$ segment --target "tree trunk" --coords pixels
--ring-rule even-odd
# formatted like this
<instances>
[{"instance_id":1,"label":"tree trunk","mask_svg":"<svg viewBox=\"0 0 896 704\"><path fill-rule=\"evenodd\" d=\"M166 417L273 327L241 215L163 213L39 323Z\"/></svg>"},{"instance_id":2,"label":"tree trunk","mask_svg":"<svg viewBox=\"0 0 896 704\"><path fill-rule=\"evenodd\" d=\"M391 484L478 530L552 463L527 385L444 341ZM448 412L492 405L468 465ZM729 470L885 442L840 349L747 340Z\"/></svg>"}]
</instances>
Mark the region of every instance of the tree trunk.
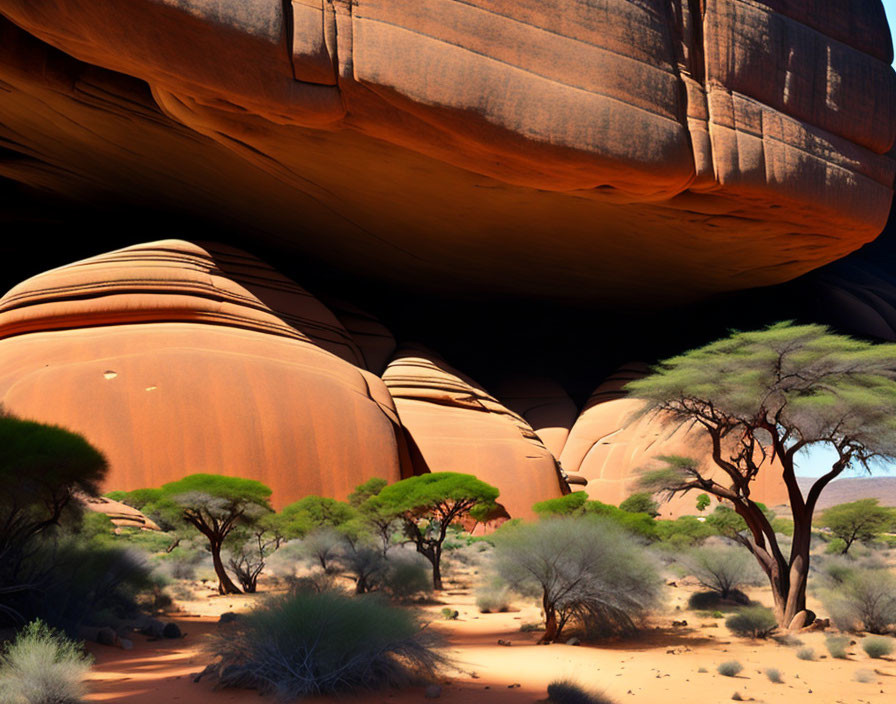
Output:
<instances>
[{"instance_id":1,"label":"tree trunk","mask_svg":"<svg viewBox=\"0 0 896 704\"><path fill-rule=\"evenodd\" d=\"M431 560L433 571L433 589L439 591L443 589L440 567L439 555L434 555Z\"/></svg>"},{"instance_id":2,"label":"tree trunk","mask_svg":"<svg viewBox=\"0 0 896 704\"><path fill-rule=\"evenodd\" d=\"M559 635L559 630L557 617L555 609L548 602L546 593L543 597L543 608L545 615L545 632L538 643L549 643L554 641Z\"/></svg>"},{"instance_id":3,"label":"tree trunk","mask_svg":"<svg viewBox=\"0 0 896 704\"><path fill-rule=\"evenodd\" d=\"M220 554L221 546L219 542L211 541L210 545L213 561L214 568L219 581L218 590L221 595L242 593L240 589L234 584L227 573Z\"/></svg>"}]
</instances>

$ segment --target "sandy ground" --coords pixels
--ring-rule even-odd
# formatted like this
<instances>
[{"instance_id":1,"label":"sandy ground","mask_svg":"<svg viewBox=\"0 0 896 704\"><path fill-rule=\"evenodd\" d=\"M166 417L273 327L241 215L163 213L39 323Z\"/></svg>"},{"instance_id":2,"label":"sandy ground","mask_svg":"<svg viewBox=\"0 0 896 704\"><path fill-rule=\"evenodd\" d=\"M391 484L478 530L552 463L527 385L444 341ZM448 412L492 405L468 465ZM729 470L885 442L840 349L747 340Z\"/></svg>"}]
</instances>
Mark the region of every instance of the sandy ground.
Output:
<instances>
[{"instance_id":1,"label":"sandy ground","mask_svg":"<svg viewBox=\"0 0 896 704\"><path fill-rule=\"evenodd\" d=\"M832 704L896 701L896 660L870 660L858 645L850 647L847 661L828 657L822 632L799 634L803 646L815 648L816 661L799 660L796 647L733 637L720 619L702 618L683 607L694 588L681 583L671 591L666 620L659 619L639 640L595 645L535 645L539 634L520 632L520 624L539 622L538 609L521 603L519 611L495 614L479 614L470 588L450 588L440 595L441 604L424 607L435 629L444 635L456 667L443 677L441 701L449 703L486 702L514 704L544 700L549 682L565 678L604 692L619 704L684 702L703 704L731 701L736 691L745 701ZM90 648L96 658L88 701L128 704L159 704L177 702L201 704L274 702L251 691L214 690L212 681L193 682L193 676L207 664L200 651L204 638L218 628L217 617L225 611L247 611L260 596L212 597L207 590L196 599L177 603L181 611L170 614L186 635L183 639L153 641L138 635L132 651L94 645ZM370 693L357 697L305 699L312 704L325 702L410 704L425 701L422 687L399 692ZM716 667L727 660L739 660L745 669L735 678L718 675ZM764 673L771 666L781 671L784 683L774 685ZM856 670L875 671L873 681L864 683L854 680ZM447 622L440 613L445 605L459 611L459 619ZM752 591L751 596L764 602L769 597L762 589ZM687 619L688 627L671 628L672 619Z\"/></svg>"}]
</instances>

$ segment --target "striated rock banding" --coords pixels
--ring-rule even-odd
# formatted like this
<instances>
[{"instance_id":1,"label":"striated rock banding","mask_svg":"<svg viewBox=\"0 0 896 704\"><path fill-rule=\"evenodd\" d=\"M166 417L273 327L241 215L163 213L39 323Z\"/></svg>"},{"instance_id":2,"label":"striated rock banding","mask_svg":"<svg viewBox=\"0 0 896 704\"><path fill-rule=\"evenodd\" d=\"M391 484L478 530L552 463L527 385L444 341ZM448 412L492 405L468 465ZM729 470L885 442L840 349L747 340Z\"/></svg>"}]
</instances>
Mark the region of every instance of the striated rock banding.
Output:
<instances>
[{"instance_id":1,"label":"striated rock banding","mask_svg":"<svg viewBox=\"0 0 896 704\"><path fill-rule=\"evenodd\" d=\"M529 424L470 379L424 348L416 346L401 347L384 372L383 379L393 398L402 424L407 430L413 446L412 454L418 471L450 471L470 473L500 489L499 502L515 517L532 517L532 503L561 495L563 484L556 461Z\"/></svg>"},{"instance_id":2,"label":"striated rock banding","mask_svg":"<svg viewBox=\"0 0 896 704\"><path fill-rule=\"evenodd\" d=\"M0 403L14 413L78 430L109 456L110 468L106 488L127 489L159 485L196 471L254 477L273 487L275 504L283 505L310 493L344 497L359 483L376 475L395 482L410 471L403 434L389 393L378 376L356 365L359 348L331 312L301 288L242 252L169 240L119 250L39 275L14 288L0 302Z\"/></svg>"},{"instance_id":3,"label":"striated rock banding","mask_svg":"<svg viewBox=\"0 0 896 704\"><path fill-rule=\"evenodd\" d=\"M850 4L787 0L610 0L597 6L583 0L292 0L128 0L0 0L0 12L21 29L5 24L0 49L0 79L10 88L0 96L0 135L18 157L0 162L0 173L81 197L118 196L133 201L153 199L252 225L268 241L369 276L453 293L502 292L634 302L680 299L787 280L846 254L881 232L893 196L896 80L883 6L878 0ZM134 167L122 178L92 154L97 149ZM147 82L153 97L141 93L122 74ZM183 159L181 148L199 157Z\"/></svg>"}]
</instances>

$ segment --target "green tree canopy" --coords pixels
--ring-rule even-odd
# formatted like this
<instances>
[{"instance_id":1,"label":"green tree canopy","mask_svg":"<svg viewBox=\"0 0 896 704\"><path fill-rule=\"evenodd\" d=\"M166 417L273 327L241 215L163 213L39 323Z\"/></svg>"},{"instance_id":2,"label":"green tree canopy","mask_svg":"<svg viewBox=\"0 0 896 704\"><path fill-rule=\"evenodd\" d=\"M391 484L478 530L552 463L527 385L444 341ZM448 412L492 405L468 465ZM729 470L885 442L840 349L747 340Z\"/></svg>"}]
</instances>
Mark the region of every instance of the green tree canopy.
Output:
<instances>
[{"instance_id":1,"label":"green tree canopy","mask_svg":"<svg viewBox=\"0 0 896 704\"><path fill-rule=\"evenodd\" d=\"M727 500L748 526L748 544L768 577L772 587L779 624L787 628L804 608L812 518L821 491L848 467L871 468L876 460L896 458L896 344L874 344L831 333L824 326L780 323L758 331L732 333L729 337L661 362L650 375L625 386L632 395L645 401L643 412L657 414L675 427L690 426L702 430L710 442L712 472L693 459L675 458L663 472L649 477L672 493L696 490ZM760 471L770 471L774 460L788 493L794 524L793 541L789 556L782 552L770 521L751 499L751 485ZM816 481L804 496L796 480L797 453L817 444L831 448L836 455L829 470Z\"/></svg>"},{"instance_id":2,"label":"green tree canopy","mask_svg":"<svg viewBox=\"0 0 896 704\"><path fill-rule=\"evenodd\" d=\"M219 593L241 593L228 575L221 557L221 550L224 542L233 530L240 526L251 525L272 511L269 501L271 489L259 481L236 477L200 473L187 476L180 480L163 485L154 496L157 504L174 504L180 508L182 519L195 528L208 540L215 570L219 580Z\"/></svg>"},{"instance_id":3,"label":"green tree canopy","mask_svg":"<svg viewBox=\"0 0 896 704\"><path fill-rule=\"evenodd\" d=\"M846 554L854 542L869 542L882 533L890 530L896 526L896 510L879 506L879 500L875 498L866 498L851 502L837 505L827 509L820 516L819 525L829 530L836 537L844 542L842 553Z\"/></svg>"},{"instance_id":4,"label":"green tree canopy","mask_svg":"<svg viewBox=\"0 0 896 704\"><path fill-rule=\"evenodd\" d=\"M96 496L108 467L106 458L82 436L60 427L17 418L0 410L0 614L15 620L20 618L19 601L28 598L35 590L34 580L24 577L25 563L39 547L39 542L67 516L80 514L80 504L76 499L77 495Z\"/></svg>"},{"instance_id":5,"label":"green tree canopy","mask_svg":"<svg viewBox=\"0 0 896 704\"><path fill-rule=\"evenodd\" d=\"M311 532L325 528L333 528L351 542L355 542L368 532L358 509L347 503L328 497L309 495L283 508L281 512L283 529L287 538L304 537Z\"/></svg>"},{"instance_id":6,"label":"green tree canopy","mask_svg":"<svg viewBox=\"0 0 896 704\"><path fill-rule=\"evenodd\" d=\"M619 506L620 509L629 513L643 513L653 517L659 516L658 505L649 492L636 492L623 501Z\"/></svg>"},{"instance_id":7,"label":"green tree canopy","mask_svg":"<svg viewBox=\"0 0 896 704\"><path fill-rule=\"evenodd\" d=\"M589 500L586 491L576 491L558 498L546 500L533 505L533 510L541 517L601 516L611 520L630 532L646 538L656 538L656 522L652 516L646 513L626 511L621 508L594 500Z\"/></svg>"},{"instance_id":8,"label":"green tree canopy","mask_svg":"<svg viewBox=\"0 0 896 704\"><path fill-rule=\"evenodd\" d=\"M449 472L437 472L407 478L382 489L378 495L383 510L391 513L402 521L407 539L415 544L417 551L429 560L433 568L433 584L435 589L442 589L440 564L442 548L449 526L478 506L493 506L499 494L498 489L468 474Z\"/></svg>"}]
</instances>

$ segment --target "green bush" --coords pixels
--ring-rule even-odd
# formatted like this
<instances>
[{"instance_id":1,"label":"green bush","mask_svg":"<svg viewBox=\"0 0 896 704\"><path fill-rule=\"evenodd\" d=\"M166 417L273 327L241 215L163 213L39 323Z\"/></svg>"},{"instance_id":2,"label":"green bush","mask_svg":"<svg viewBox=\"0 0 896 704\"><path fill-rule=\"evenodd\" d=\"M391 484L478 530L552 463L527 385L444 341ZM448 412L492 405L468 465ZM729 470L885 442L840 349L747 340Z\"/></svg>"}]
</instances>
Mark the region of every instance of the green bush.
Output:
<instances>
[{"instance_id":1,"label":"green bush","mask_svg":"<svg viewBox=\"0 0 896 704\"><path fill-rule=\"evenodd\" d=\"M774 683L783 683L783 678L781 672L776 668L768 668L764 671L769 680Z\"/></svg>"},{"instance_id":2,"label":"green bush","mask_svg":"<svg viewBox=\"0 0 896 704\"><path fill-rule=\"evenodd\" d=\"M83 543L76 536L53 545L45 545L29 561L37 586L20 608L31 620L39 618L52 627L63 630L70 636L75 636L83 625L103 625L109 614L119 617L131 616L137 611L136 598L140 592L152 589L154 585L152 573L144 557L136 552L115 547L105 548Z\"/></svg>"},{"instance_id":3,"label":"green bush","mask_svg":"<svg viewBox=\"0 0 896 704\"><path fill-rule=\"evenodd\" d=\"M845 636L829 635L826 639L825 643L828 651L833 658L842 659L847 659L847 649L850 643L850 639Z\"/></svg>"},{"instance_id":4,"label":"green bush","mask_svg":"<svg viewBox=\"0 0 896 704\"><path fill-rule=\"evenodd\" d=\"M799 649L796 653L797 658L803 660L809 661L813 661L816 659L814 649L810 647L804 647Z\"/></svg>"},{"instance_id":5,"label":"green bush","mask_svg":"<svg viewBox=\"0 0 896 704\"><path fill-rule=\"evenodd\" d=\"M846 542L839 538L834 538L827 543L825 550L825 554L843 554L846 547Z\"/></svg>"},{"instance_id":6,"label":"green bush","mask_svg":"<svg viewBox=\"0 0 896 704\"><path fill-rule=\"evenodd\" d=\"M743 669L742 664L735 660L722 662L717 668L717 671L722 675L728 677L734 677L740 673Z\"/></svg>"},{"instance_id":7,"label":"green bush","mask_svg":"<svg viewBox=\"0 0 896 704\"><path fill-rule=\"evenodd\" d=\"M613 701L601 693L592 692L568 680L557 680L548 685L547 690L548 697L547 701L551 704L613 704Z\"/></svg>"},{"instance_id":8,"label":"green bush","mask_svg":"<svg viewBox=\"0 0 896 704\"><path fill-rule=\"evenodd\" d=\"M493 579L479 586L476 592L476 603L481 613L493 613L506 612L509 608L511 601L511 593L509 587L499 579Z\"/></svg>"},{"instance_id":9,"label":"green bush","mask_svg":"<svg viewBox=\"0 0 896 704\"><path fill-rule=\"evenodd\" d=\"M369 690L403 686L435 677L446 661L435 648L434 635L420 626L414 614L404 609L392 607L373 596L352 597L334 592L315 593L304 591L273 597L214 639L210 649L212 654L221 658L219 681L222 686L250 687L288 699L310 695Z\"/></svg>"},{"instance_id":10,"label":"green bush","mask_svg":"<svg viewBox=\"0 0 896 704\"><path fill-rule=\"evenodd\" d=\"M726 626L733 632L739 636L757 638L767 638L777 627L777 621L773 612L768 608L761 606L751 606L742 609L737 613L729 617L726 621Z\"/></svg>"},{"instance_id":11,"label":"green bush","mask_svg":"<svg viewBox=\"0 0 896 704\"><path fill-rule=\"evenodd\" d=\"M5 704L78 704L86 693L84 682L93 658L83 653L80 646L38 620L32 622L20 631L15 639L0 656L0 700Z\"/></svg>"},{"instance_id":12,"label":"green bush","mask_svg":"<svg viewBox=\"0 0 896 704\"><path fill-rule=\"evenodd\" d=\"M863 649L870 658L881 658L892 653L894 648L892 639L885 637L875 636L871 636L863 639L861 643Z\"/></svg>"},{"instance_id":13,"label":"green bush","mask_svg":"<svg viewBox=\"0 0 896 704\"><path fill-rule=\"evenodd\" d=\"M656 537L661 541L673 547L682 548L698 545L711 536L716 535L716 531L712 525L693 516L682 516L674 520L655 520Z\"/></svg>"}]
</instances>

